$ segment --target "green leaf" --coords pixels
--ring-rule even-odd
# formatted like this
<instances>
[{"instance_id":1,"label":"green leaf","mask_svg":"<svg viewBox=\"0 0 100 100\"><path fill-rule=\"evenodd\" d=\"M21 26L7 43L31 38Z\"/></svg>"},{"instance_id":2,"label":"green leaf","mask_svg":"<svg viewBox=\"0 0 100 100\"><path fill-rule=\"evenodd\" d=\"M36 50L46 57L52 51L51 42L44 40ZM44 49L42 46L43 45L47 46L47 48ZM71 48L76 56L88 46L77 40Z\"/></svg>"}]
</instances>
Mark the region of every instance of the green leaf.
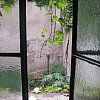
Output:
<instances>
[{"instance_id":1,"label":"green leaf","mask_svg":"<svg viewBox=\"0 0 100 100\"><path fill-rule=\"evenodd\" d=\"M56 45L60 45L60 41L56 41L54 42Z\"/></svg>"},{"instance_id":2,"label":"green leaf","mask_svg":"<svg viewBox=\"0 0 100 100\"><path fill-rule=\"evenodd\" d=\"M8 13L9 13L13 10L12 9L9 5L5 4L1 4L1 8Z\"/></svg>"},{"instance_id":3,"label":"green leaf","mask_svg":"<svg viewBox=\"0 0 100 100\"><path fill-rule=\"evenodd\" d=\"M56 80L55 82L54 80L54 85L59 86L64 85L64 82L61 80Z\"/></svg>"},{"instance_id":4,"label":"green leaf","mask_svg":"<svg viewBox=\"0 0 100 100\"><path fill-rule=\"evenodd\" d=\"M64 35L64 33L60 31L56 31L55 33L58 37L59 36L63 37Z\"/></svg>"},{"instance_id":5,"label":"green leaf","mask_svg":"<svg viewBox=\"0 0 100 100\"><path fill-rule=\"evenodd\" d=\"M65 6L66 3L64 1L60 0L57 2L57 6L59 10L60 9L64 10L66 5Z\"/></svg>"},{"instance_id":6,"label":"green leaf","mask_svg":"<svg viewBox=\"0 0 100 100\"><path fill-rule=\"evenodd\" d=\"M48 39L49 44L50 43L53 43L53 40L52 39Z\"/></svg>"},{"instance_id":7,"label":"green leaf","mask_svg":"<svg viewBox=\"0 0 100 100\"><path fill-rule=\"evenodd\" d=\"M69 91L70 87L69 89L69 84L65 84L64 87L64 89L68 89Z\"/></svg>"},{"instance_id":8,"label":"green leaf","mask_svg":"<svg viewBox=\"0 0 100 100\"><path fill-rule=\"evenodd\" d=\"M65 77L59 73L54 73L53 76L55 79L60 80L64 80Z\"/></svg>"},{"instance_id":9,"label":"green leaf","mask_svg":"<svg viewBox=\"0 0 100 100\"><path fill-rule=\"evenodd\" d=\"M54 6L55 3L56 5L56 0L50 0L49 5L50 7Z\"/></svg>"},{"instance_id":10,"label":"green leaf","mask_svg":"<svg viewBox=\"0 0 100 100\"><path fill-rule=\"evenodd\" d=\"M14 0L8 0L8 2L13 3L14 3Z\"/></svg>"},{"instance_id":11,"label":"green leaf","mask_svg":"<svg viewBox=\"0 0 100 100\"><path fill-rule=\"evenodd\" d=\"M10 6L14 4L15 0L3 0L6 2L4 3Z\"/></svg>"},{"instance_id":12,"label":"green leaf","mask_svg":"<svg viewBox=\"0 0 100 100\"><path fill-rule=\"evenodd\" d=\"M48 32L46 27L43 28L43 33L44 33Z\"/></svg>"},{"instance_id":13,"label":"green leaf","mask_svg":"<svg viewBox=\"0 0 100 100\"><path fill-rule=\"evenodd\" d=\"M52 6L53 4L53 0L50 0L49 5Z\"/></svg>"},{"instance_id":14,"label":"green leaf","mask_svg":"<svg viewBox=\"0 0 100 100\"><path fill-rule=\"evenodd\" d=\"M47 27L44 27L42 32L41 35L43 37L45 37L45 33L48 32L46 28Z\"/></svg>"},{"instance_id":15,"label":"green leaf","mask_svg":"<svg viewBox=\"0 0 100 100\"><path fill-rule=\"evenodd\" d=\"M57 36L54 41L54 44L59 45L63 42L63 40L62 36Z\"/></svg>"},{"instance_id":16,"label":"green leaf","mask_svg":"<svg viewBox=\"0 0 100 100\"><path fill-rule=\"evenodd\" d=\"M45 49L43 48L40 49L41 51Z\"/></svg>"},{"instance_id":17,"label":"green leaf","mask_svg":"<svg viewBox=\"0 0 100 100\"><path fill-rule=\"evenodd\" d=\"M58 21L58 17L55 15L53 15L52 20L54 22Z\"/></svg>"},{"instance_id":18,"label":"green leaf","mask_svg":"<svg viewBox=\"0 0 100 100\"><path fill-rule=\"evenodd\" d=\"M62 18L60 18L57 20L61 23L60 24L64 26L65 24L65 20Z\"/></svg>"}]
</instances>

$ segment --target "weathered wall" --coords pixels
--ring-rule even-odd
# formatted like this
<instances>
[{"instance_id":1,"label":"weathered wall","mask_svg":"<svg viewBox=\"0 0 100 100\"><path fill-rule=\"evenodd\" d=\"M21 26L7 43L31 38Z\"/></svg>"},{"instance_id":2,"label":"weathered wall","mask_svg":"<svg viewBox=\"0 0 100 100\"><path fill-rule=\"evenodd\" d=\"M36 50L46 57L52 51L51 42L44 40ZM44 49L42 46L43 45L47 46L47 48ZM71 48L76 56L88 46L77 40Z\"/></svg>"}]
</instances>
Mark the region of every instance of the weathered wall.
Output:
<instances>
[{"instance_id":1,"label":"weathered wall","mask_svg":"<svg viewBox=\"0 0 100 100\"><path fill-rule=\"evenodd\" d=\"M63 64L66 70L67 77L68 76L70 76L71 64L71 57L72 43L72 28L69 33L66 33L64 37L63 48Z\"/></svg>"},{"instance_id":2,"label":"weathered wall","mask_svg":"<svg viewBox=\"0 0 100 100\"><path fill-rule=\"evenodd\" d=\"M38 57L40 56L40 49L43 42L43 38L41 36L42 31L44 26L45 25L48 31L45 35L46 35L45 39L48 38L51 31L51 21L50 23L51 19L50 16L45 15L48 13L47 10L48 9L50 8L41 8L41 9L38 7L34 5L36 4L29 2L27 4L27 32L28 48L27 46L28 50L28 66L29 72L38 71L45 69L47 66L47 59L46 55L49 54L50 54L51 58L50 56L50 63L52 63L56 61L58 61L59 58L58 57L60 55L62 55L62 48L63 50L62 46L51 45L49 44L46 46L45 46L43 51L42 54L44 57L42 58ZM57 24L57 29L60 29L61 28L60 25ZM58 16L60 14L59 11L57 12ZM60 57L61 60L60 61L62 62L62 57Z\"/></svg>"},{"instance_id":3,"label":"weathered wall","mask_svg":"<svg viewBox=\"0 0 100 100\"><path fill-rule=\"evenodd\" d=\"M27 51L28 63L28 72L33 72L45 69L47 65L46 60L47 59L46 54L51 54L50 61L51 63L57 61L59 62L59 56L62 56L62 46L50 45L46 46L44 51L41 53L45 56L42 58L40 58L39 55L42 41L41 34L42 31L45 23L48 22L46 25L48 32L46 34L46 38L48 38L50 31L51 24L50 19L50 17L45 15L47 13L47 9L45 8L43 8L41 9L34 5L36 4L29 2L27 4L27 47L28 53ZM4 11L2 17L0 17L0 25L1 23L0 30L0 52L20 52L20 43L19 36L20 38L19 27L19 11L18 2L14 7L12 13L8 14L7 15ZM16 61L18 60L13 60L13 65L21 65ZM4 65L6 64L1 61L0 60L0 65ZM61 28L58 24L57 27L57 29L59 29ZM60 57L60 62L62 62L62 57ZM59 15L59 10L58 13ZM7 62L6 65L8 64Z\"/></svg>"}]
</instances>

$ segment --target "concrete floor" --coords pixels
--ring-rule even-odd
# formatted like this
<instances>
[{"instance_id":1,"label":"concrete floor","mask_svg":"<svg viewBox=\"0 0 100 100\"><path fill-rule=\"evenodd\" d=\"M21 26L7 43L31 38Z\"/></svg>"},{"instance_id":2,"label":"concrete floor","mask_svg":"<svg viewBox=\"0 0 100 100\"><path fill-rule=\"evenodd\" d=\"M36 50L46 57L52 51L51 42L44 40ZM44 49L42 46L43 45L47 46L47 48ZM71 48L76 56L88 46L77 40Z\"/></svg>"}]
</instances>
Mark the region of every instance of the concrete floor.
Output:
<instances>
[{"instance_id":1,"label":"concrete floor","mask_svg":"<svg viewBox=\"0 0 100 100\"><path fill-rule=\"evenodd\" d=\"M29 100L69 100L69 97L67 96L62 95L64 94L58 93L42 93L35 95L37 94L29 93ZM16 93L11 94L9 93L1 93L0 91L0 100L22 100L21 95L22 94Z\"/></svg>"}]
</instances>

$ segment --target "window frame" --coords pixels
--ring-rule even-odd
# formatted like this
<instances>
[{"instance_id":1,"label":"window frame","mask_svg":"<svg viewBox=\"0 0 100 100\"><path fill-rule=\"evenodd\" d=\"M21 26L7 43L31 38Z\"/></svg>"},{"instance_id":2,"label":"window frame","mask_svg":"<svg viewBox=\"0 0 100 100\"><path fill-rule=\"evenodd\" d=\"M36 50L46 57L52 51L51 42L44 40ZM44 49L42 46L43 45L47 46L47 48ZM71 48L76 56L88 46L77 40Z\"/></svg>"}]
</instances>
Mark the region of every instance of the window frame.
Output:
<instances>
[{"instance_id":1,"label":"window frame","mask_svg":"<svg viewBox=\"0 0 100 100\"><path fill-rule=\"evenodd\" d=\"M72 37L72 55L71 64L71 68L70 83L70 93L69 100L74 100L74 91L75 77L76 62L76 58L89 63L93 65L97 65L95 66L100 67L100 61L95 60L91 58L84 56L85 55L100 55L100 51L91 51L93 50L87 51L77 51L77 28L78 14L78 0L73 0L73 22Z\"/></svg>"},{"instance_id":2,"label":"window frame","mask_svg":"<svg viewBox=\"0 0 100 100\"><path fill-rule=\"evenodd\" d=\"M22 100L28 100L28 80L27 76L28 78L27 74L28 76L27 71L27 43L26 39L27 41L26 34L26 0L19 0L19 25L20 31L19 29L20 33L20 53L0 53L0 57L15 57L20 58L21 62L21 77L22 85L21 83L22 87Z\"/></svg>"},{"instance_id":3,"label":"window frame","mask_svg":"<svg viewBox=\"0 0 100 100\"><path fill-rule=\"evenodd\" d=\"M27 74L28 76L27 71L27 43L26 39L27 41L26 32L26 0L19 0L19 15L20 21L19 19L20 26L19 24L20 30L20 53L0 53L0 57L19 57L21 60L21 71L22 87L22 99L24 100L28 100L28 78ZM90 58L83 56L82 55L82 54L86 54L87 53L86 52L85 50L85 52L77 51L76 46L77 48L77 23L78 17L77 19L78 11L78 0L73 0L73 21L72 36L72 52L71 67L70 85L70 95L69 100L74 100L74 86L75 72L76 58L77 58L97 66L100 67L100 62ZM93 51L94 55L97 53L99 52ZM87 54L91 54L93 53L88 52L90 53L88 53Z\"/></svg>"}]
</instances>

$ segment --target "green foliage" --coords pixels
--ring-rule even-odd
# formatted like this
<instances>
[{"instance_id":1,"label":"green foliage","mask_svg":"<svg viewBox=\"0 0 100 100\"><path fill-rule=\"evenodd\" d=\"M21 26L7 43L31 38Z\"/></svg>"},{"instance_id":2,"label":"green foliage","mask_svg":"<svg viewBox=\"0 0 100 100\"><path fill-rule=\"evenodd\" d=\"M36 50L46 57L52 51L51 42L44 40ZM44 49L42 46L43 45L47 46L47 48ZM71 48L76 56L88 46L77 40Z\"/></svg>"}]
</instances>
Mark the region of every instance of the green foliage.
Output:
<instances>
[{"instance_id":1,"label":"green foliage","mask_svg":"<svg viewBox=\"0 0 100 100\"><path fill-rule=\"evenodd\" d=\"M54 40L52 39L48 39L48 42L53 44L54 42Z\"/></svg>"},{"instance_id":2,"label":"green foliage","mask_svg":"<svg viewBox=\"0 0 100 100\"><path fill-rule=\"evenodd\" d=\"M61 31L56 31L55 34L55 38L54 39L50 39L50 38L47 40L48 42L53 44L60 45L63 41L64 33Z\"/></svg>"},{"instance_id":3,"label":"green foliage","mask_svg":"<svg viewBox=\"0 0 100 100\"><path fill-rule=\"evenodd\" d=\"M2 9L0 12L0 16L2 16L2 11L3 9L6 13L10 13L12 11L12 7L15 3L15 0L0 0L0 4ZM17 0L16 1L17 3Z\"/></svg>"},{"instance_id":4,"label":"green foliage","mask_svg":"<svg viewBox=\"0 0 100 100\"><path fill-rule=\"evenodd\" d=\"M51 7L55 5L56 4L56 0L49 0L49 6Z\"/></svg>"},{"instance_id":5,"label":"green foliage","mask_svg":"<svg viewBox=\"0 0 100 100\"><path fill-rule=\"evenodd\" d=\"M48 31L46 27L44 27L42 31L41 35L44 39L45 36L45 33L49 32Z\"/></svg>"},{"instance_id":6,"label":"green foliage","mask_svg":"<svg viewBox=\"0 0 100 100\"><path fill-rule=\"evenodd\" d=\"M45 27L44 27L42 32L44 33L48 32L47 28Z\"/></svg>"},{"instance_id":7,"label":"green foliage","mask_svg":"<svg viewBox=\"0 0 100 100\"><path fill-rule=\"evenodd\" d=\"M66 22L65 26L65 30L68 32L72 26L73 22L73 0L66 0L67 4L66 2L66 8L64 12L63 11L65 22Z\"/></svg>"},{"instance_id":8,"label":"green foliage","mask_svg":"<svg viewBox=\"0 0 100 100\"><path fill-rule=\"evenodd\" d=\"M59 18L59 20L58 20L61 25L64 26L65 26L66 22L65 22L64 18Z\"/></svg>"},{"instance_id":9,"label":"green foliage","mask_svg":"<svg viewBox=\"0 0 100 100\"><path fill-rule=\"evenodd\" d=\"M60 92L65 93L69 93L69 84L65 84L64 86L58 86L54 84L49 86L48 85L44 87L40 87L39 90L42 92L50 93L53 92L57 92L55 93ZM66 87L65 88L65 86L66 86Z\"/></svg>"},{"instance_id":10,"label":"green foliage","mask_svg":"<svg viewBox=\"0 0 100 100\"><path fill-rule=\"evenodd\" d=\"M63 88L69 91L70 87L69 88L69 84L64 84L64 87Z\"/></svg>"},{"instance_id":11,"label":"green foliage","mask_svg":"<svg viewBox=\"0 0 100 100\"><path fill-rule=\"evenodd\" d=\"M66 0L57 0L56 4L58 9L61 9L62 11L65 10L66 4Z\"/></svg>"},{"instance_id":12,"label":"green foliage","mask_svg":"<svg viewBox=\"0 0 100 100\"><path fill-rule=\"evenodd\" d=\"M68 31L69 33L71 26L72 28L73 13L73 0L49 0L48 3L49 1L48 5L50 9L49 9L47 14L45 15L49 15L51 18L51 32L47 32L49 33L49 38L46 39L43 44L42 47L43 49L43 46L46 46L48 42L49 43L59 45L62 43L63 43L64 33L62 31L58 30L56 30L56 24L57 22L60 23L61 27L63 27L67 33ZM62 12L62 17L58 17L56 13L56 8ZM44 32L42 31L42 35L41 35L44 39L45 35L43 34ZM53 10L55 9L55 14ZM42 52L42 50L39 51ZM41 52L40 55L41 57Z\"/></svg>"},{"instance_id":13,"label":"green foliage","mask_svg":"<svg viewBox=\"0 0 100 100\"><path fill-rule=\"evenodd\" d=\"M52 20L55 21L61 22L59 23L64 27L67 32L69 31L72 26L73 14L73 0L50 0L49 5L51 8L55 6L56 7L62 11L62 14L65 16L63 18L59 18L55 15L53 15L53 12L52 15L55 16L57 17L53 17L57 20Z\"/></svg>"},{"instance_id":14,"label":"green foliage","mask_svg":"<svg viewBox=\"0 0 100 100\"><path fill-rule=\"evenodd\" d=\"M34 0L32 1L36 2L37 6L40 7L49 6L51 8L55 6L59 9L62 10L63 14L64 14L64 18L62 19L63 18L60 19L59 17L59 20L58 19L58 17L55 15L54 14L53 18L54 16L53 21L57 21L61 22L59 23L64 26L66 29L66 31L69 31L72 26L73 14L73 0ZM53 14L49 12L47 15L51 15L49 16L53 15Z\"/></svg>"},{"instance_id":15,"label":"green foliage","mask_svg":"<svg viewBox=\"0 0 100 100\"><path fill-rule=\"evenodd\" d=\"M34 88L34 84L35 82L32 75L28 75L28 86L29 90L32 90Z\"/></svg>"},{"instance_id":16,"label":"green foliage","mask_svg":"<svg viewBox=\"0 0 100 100\"><path fill-rule=\"evenodd\" d=\"M63 89L62 88L55 85L50 85L52 86L46 86L44 89L44 91L48 93L49 91L49 93L52 92L59 92Z\"/></svg>"},{"instance_id":17,"label":"green foliage","mask_svg":"<svg viewBox=\"0 0 100 100\"><path fill-rule=\"evenodd\" d=\"M3 4L2 3L1 8L8 13L9 13L13 10L12 9L9 5L5 4Z\"/></svg>"},{"instance_id":18,"label":"green foliage","mask_svg":"<svg viewBox=\"0 0 100 100\"><path fill-rule=\"evenodd\" d=\"M28 86L29 90L31 90L35 88L36 87L42 86L39 84L41 84L41 80L39 79L34 79L33 75L31 74L29 75L28 76Z\"/></svg>"},{"instance_id":19,"label":"green foliage","mask_svg":"<svg viewBox=\"0 0 100 100\"><path fill-rule=\"evenodd\" d=\"M64 33L61 31L56 31L55 33L54 44L59 45L63 42Z\"/></svg>"},{"instance_id":20,"label":"green foliage","mask_svg":"<svg viewBox=\"0 0 100 100\"><path fill-rule=\"evenodd\" d=\"M50 70L49 68L50 72L51 73L60 73L64 75L65 71L64 73L65 69L64 66L62 64L58 64L54 63L55 64L50 64L50 68L49 66Z\"/></svg>"},{"instance_id":21,"label":"green foliage","mask_svg":"<svg viewBox=\"0 0 100 100\"><path fill-rule=\"evenodd\" d=\"M58 85L58 80L59 82L59 84L62 85L67 82L66 79L67 78L59 73L52 73L54 74L45 75L42 80L42 83L44 86L49 85L54 85L52 84Z\"/></svg>"},{"instance_id":22,"label":"green foliage","mask_svg":"<svg viewBox=\"0 0 100 100\"><path fill-rule=\"evenodd\" d=\"M69 82L67 78L65 77L64 70L64 66L63 68L62 64L51 64L50 67L50 74L47 75L47 73L45 74L44 75L42 79L40 79L34 80L34 77L31 75L28 76L29 91L30 90L31 90L36 87L39 87L39 90L42 92L63 92L63 93L67 92L68 94L69 90Z\"/></svg>"},{"instance_id":23,"label":"green foliage","mask_svg":"<svg viewBox=\"0 0 100 100\"><path fill-rule=\"evenodd\" d=\"M44 92L63 92L63 93L67 92L68 94L69 90L69 81L66 77L64 73L64 68L62 64L58 64L54 63L56 64L50 64L50 65L49 69L50 67L49 71L50 69L50 74L46 75L45 74L41 81L41 85L42 87L41 91Z\"/></svg>"},{"instance_id":24,"label":"green foliage","mask_svg":"<svg viewBox=\"0 0 100 100\"><path fill-rule=\"evenodd\" d=\"M54 22L58 21L58 17L55 15L52 16L52 21Z\"/></svg>"},{"instance_id":25,"label":"green foliage","mask_svg":"<svg viewBox=\"0 0 100 100\"><path fill-rule=\"evenodd\" d=\"M36 3L36 6L41 7L48 6L49 5L49 1L51 0L31 0Z\"/></svg>"},{"instance_id":26,"label":"green foliage","mask_svg":"<svg viewBox=\"0 0 100 100\"><path fill-rule=\"evenodd\" d=\"M59 9L64 10L66 6L65 4L65 0L50 0L49 3L50 8L51 7L55 6Z\"/></svg>"}]
</instances>

